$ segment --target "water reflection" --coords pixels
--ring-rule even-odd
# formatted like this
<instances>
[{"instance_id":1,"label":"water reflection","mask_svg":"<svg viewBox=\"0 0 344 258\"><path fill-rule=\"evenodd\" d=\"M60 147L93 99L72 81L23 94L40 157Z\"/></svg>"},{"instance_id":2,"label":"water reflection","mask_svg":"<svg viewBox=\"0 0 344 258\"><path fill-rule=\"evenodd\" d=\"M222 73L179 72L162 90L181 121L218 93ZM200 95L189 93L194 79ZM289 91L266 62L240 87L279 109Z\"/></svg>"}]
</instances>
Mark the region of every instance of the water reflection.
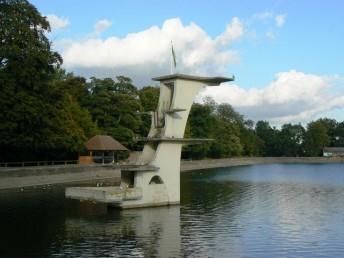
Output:
<instances>
[{"instance_id":1,"label":"water reflection","mask_svg":"<svg viewBox=\"0 0 344 258\"><path fill-rule=\"evenodd\" d=\"M343 165L261 165L188 173L182 175L181 206L125 210L108 210L106 206L92 203L66 200L63 195L63 189L48 189L0 194L0 222L1 234L0 251L1 257L172 257L341 257L344 251L344 180Z\"/></svg>"},{"instance_id":2,"label":"water reflection","mask_svg":"<svg viewBox=\"0 0 344 258\"><path fill-rule=\"evenodd\" d=\"M184 247L189 253L199 255L204 254L211 257L224 257L228 254L234 257L341 257L344 250L344 245L341 239L344 237L344 217L342 216L344 200L344 178L342 165L306 165L264 165L262 166L251 166L232 169L221 169L209 173L200 172L184 177L184 181L191 189L185 197L188 204L184 206L181 215L182 232ZM202 250L190 246L187 242L195 242L202 243ZM199 222L192 224L187 223L187 219L196 217ZM197 211L211 211L192 216L196 206Z\"/></svg>"},{"instance_id":3,"label":"water reflection","mask_svg":"<svg viewBox=\"0 0 344 258\"><path fill-rule=\"evenodd\" d=\"M86 257L149 257L180 257L180 206L167 207L152 208L118 211L112 210L107 214L103 216L84 218L66 218L65 225L65 234L64 239L68 240L63 245L63 247L54 247L56 253L58 251L59 255Z\"/></svg>"}]
</instances>

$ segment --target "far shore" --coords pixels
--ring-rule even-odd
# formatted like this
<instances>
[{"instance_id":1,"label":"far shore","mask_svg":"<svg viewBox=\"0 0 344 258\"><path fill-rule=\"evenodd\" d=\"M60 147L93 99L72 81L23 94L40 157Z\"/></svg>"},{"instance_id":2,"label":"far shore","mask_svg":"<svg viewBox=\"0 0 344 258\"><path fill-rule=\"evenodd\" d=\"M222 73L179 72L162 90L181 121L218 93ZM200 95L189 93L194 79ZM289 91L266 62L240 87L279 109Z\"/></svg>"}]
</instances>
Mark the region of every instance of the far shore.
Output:
<instances>
[{"instance_id":1,"label":"far shore","mask_svg":"<svg viewBox=\"0 0 344 258\"><path fill-rule=\"evenodd\" d=\"M121 178L120 166L114 167L106 165L102 166L101 164L95 165L58 165L31 167L4 167L0 168L0 190L17 189L21 189L29 187L60 185L67 186L67 185L104 186L119 185ZM247 165L268 164L297 164L301 163L306 164L319 163L344 163L344 157L259 157L242 157L238 158L215 159L195 160L181 160L181 172L189 172L197 170L231 167Z\"/></svg>"},{"instance_id":2,"label":"far shore","mask_svg":"<svg viewBox=\"0 0 344 258\"><path fill-rule=\"evenodd\" d=\"M229 167L246 165L267 164L290 163L305 163L303 164L312 163L344 163L344 157L241 157L239 158L232 158L216 159L194 160L182 160L181 165L181 172L186 172L196 170L208 169L215 168L222 168Z\"/></svg>"}]
</instances>

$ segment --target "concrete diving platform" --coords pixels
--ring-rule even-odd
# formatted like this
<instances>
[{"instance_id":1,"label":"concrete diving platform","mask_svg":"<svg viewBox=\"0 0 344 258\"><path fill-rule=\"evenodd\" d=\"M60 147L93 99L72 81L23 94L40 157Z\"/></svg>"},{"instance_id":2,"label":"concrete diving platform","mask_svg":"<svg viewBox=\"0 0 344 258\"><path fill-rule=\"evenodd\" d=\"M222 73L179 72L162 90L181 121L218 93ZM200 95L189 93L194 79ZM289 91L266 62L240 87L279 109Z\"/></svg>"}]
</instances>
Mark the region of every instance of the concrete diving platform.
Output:
<instances>
[{"instance_id":1,"label":"concrete diving platform","mask_svg":"<svg viewBox=\"0 0 344 258\"><path fill-rule=\"evenodd\" d=\"M136 139L145 142L143 150L136 164L146 164L146 166L153 166L158 169L154 169L149 168L146 170L141 167L134 168L130 171L126 168L121 168L121 187L81 188L67 188L66 192L66 196L70 198L82 199L111 204L120 208L129 208L168 205L180 204L180 162L181 152L183 145L196 144L212 141L213 139L184 138L185 128L194 98L200 90L207 86L218 86L223 82L235 80L234 78L222 77L204 77L181 74L171 74L169 75L153 78L153 80L160 81L160 92L158 105L155 111L149 112L151 116L151 127L147 137Z\"/></svg>"},{"instance_id":2,"label":"concrete diving platform","mask_svg":"<svg viewBox=\"0 0 344 258\"><path fill-rule=\"evenodd\" d=\"M179 204L179 202L171 202L168 196L166 186L163 184L157 184L153 183L146 186L146 191L150 192L143 197L143 191L141 187L96 187L70 187L66 188L65 194L66 198L68 198L83 201L88 201L107 204L109 206L123 209L132 208L151 206L158 206L172 204ZM141 202L145 202L144 204Z\"/></svg>"},{"instance_id":3,"label":"concrete diving platform","mask_svg":"<svg viewBox=\"0 0 344 258\"><path fill-rule=\"evenodd\" d=\"M66 189L65 196L72 199L92 201L97 202L109 204L119 204L127 200L138 200L142 198L142 189L139 187L132 188L112 187L68 187Z\"/></svg>"}]
</instances>

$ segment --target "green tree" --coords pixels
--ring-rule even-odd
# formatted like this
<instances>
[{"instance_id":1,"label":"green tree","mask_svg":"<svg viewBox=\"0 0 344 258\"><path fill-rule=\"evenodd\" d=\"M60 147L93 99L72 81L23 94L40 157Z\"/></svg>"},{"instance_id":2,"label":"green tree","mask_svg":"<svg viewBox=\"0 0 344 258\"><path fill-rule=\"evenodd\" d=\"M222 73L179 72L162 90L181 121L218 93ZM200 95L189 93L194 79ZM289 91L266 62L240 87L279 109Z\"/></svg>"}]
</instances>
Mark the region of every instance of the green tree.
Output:
<instances>
[{"instance_id":1,"label":"green tree","mask_svg":"<svg viewBox=\"0 0 344 258\"><path fill-rule=\"evenodd\" d=\"M69 138L70 146L66 147L73 152L78 152L89 138L99 133L99 130L96 125L92 120L92 118L88 110L82 107L82 103L83 99L88 98L89 93L88 92L85 78L77 76L75 76L71 73L66 74L64 70L60 71L56 70L57 78L53 81L55 90L60 94L59 101L57 102L59 115L63 116L59 121L63 124L58 125L60 129L65 128L64 136L65 138Z\"/></svg>"},{"instance_id":2,"label":"green tree","mask_svg":"<svg viewBox=\"0 0 344 258\"><path fill-rule=\"evenodd\" d=\"M216 122L214 125L213 131L211 135L215 140L212 144L209 152L209 156L215 158L220 158L236 156L240 156L243 150L240 137L241 137L241 129L244 125L244 119L242 115L235 111L231 105L227 104L215 104L211 101L208 101L214 109L214 114L216 118Z\"/></svg>"},{"instance_id":3,"label":"green tree","mask_svg":"<svg viewBox=\"0 0 344 258\"><path fill-rule=\"evenodd\" d=\"M281 129L281 130L278 135L279 144L278 145L282 156L301 156L305 153L304 152L303 146L305 138L305 130L301 124L296 125L288 124L284 124Z\"/></svg>"},{"instance_id":4,"label":"green tree","mask_svg":"<svg viewBox=\"0 0 344 258\"><path fill-rule=\"evenodd\" d=\"M58 139L50 136L54 132L51 121L48 117L56 117L57 108L51 103L54 103L57 95L50 82L55 70L62 62L61 57L55 52L51 51L49 40L46 38L45 33L50 30L48 21L42 17L35 7L25 0L0 0L0 43L0 105L2 109L0 113L0 157L7 160L12 159L30 158L38 153L43 149L58 147L59 143Z\"/></svg>"},{"instance_id":5,"label":"green tree","mask_svg":"<svg viewBox=\"0 0 344 258\"><path fill-rule=\"evenodd\" d=\"M305 136L305 154L308 156L318 156L322 154L322 149L329 144L330 140L330 139L327 133L327 129L325 125L321 121L317 120L319 121L315 121L308 123L307 128L307 130Z\"/></svg>"},{"instance_id":6,"label":"green tree","mask_svg":"<svg viewBox=\"0 0 344 258\"><path fill-rule=\"evenodd\" d=\"M220 120L216 122L212 135L215 140L210 147L209 153L208 155L213 158L222 158L236 156L240 156L242 152L242 146L240 140L239 134L239 130L240 130L236 124L230 123Z\"/></svg>"},{"instance_id":7,"label":"green tree","mask_svg":"<svg viewBox=\"0 0 344 258\"><path fill-rule=\"evenodd\" d=\"M0 157L4 160L14 160L74 158L87 139L97 133L97 128L93 122L88 111L83 109L80 104L89 94L85 82L85 78L77 77L72 74L66 74L64 70L58 68L63 61L57 53L51 50L49 41L45 35L50 29L48 21L42 17L35 7L26 1L22 0L5 1L0 0L0 37L1 42L0 49L0 104L2 108L0 115Z\"/></svg>"},{"instance_id":8,"label":"green tree","mask_svg":"<svg viewBox=\"0 0 344 258\"><path fill-rule=\"evenodd\" d=\"M184 157L188 156L194 159L199 159L207 157L215 158L219 158L237 156L241 155L243 148L240 137L241 137L241 129L244 125L244 118L238 113L228 104L217 104L210 98L206 98L203 104L193 104L188 121L186 133L194 138L210 138L215 140L213 142L184 148Z\"/></svg>"},{"instance_id":9,"label":"green tree","mask_svg":"<svg viewBox=\"0 0 344 258\"><path fill-rule=\"evenodd\" d=\"M123 76L117 76L118 81L115 81L110 78L98 79L93 77L86 87L89 89L89 94L86 101L83 102L85 107L88 109L92 116L94 122L96 122L102 133L109 134L131 149L137 149L137 145L134 140L136 135L141 135L142 127L142 120L139 112L143 110L139 100L136 87L131 84L131 79Z\"/></svg>"},{"instance_id":10,"label":"green tree","mask_svg":"<svg viewBox=\"0 0 344 258\"><path fill-rule=\"evenodd\" d=\"M195 103L192 107L190 111L189 120L188 118L187 128L186 132L190 135L191 138L210 138L214 130L214 126L216 125L216 119L213 114L212 106ZM205 144L186 146L183 150L183 158L201 159L206 157L212 143L203 143Z\"/></svg>"},{"instance_id":11,"label":"green tree","mask_svg":"<svg viewBox=\"0 0 344 258\"><path fill-rule=\"evenodd\" d=\"M235 123L241 125L245 124L244 123L244 116L235 111L231 105L226 103L224 103L222 104L216 105L216 114L219 119L225 122L230 123Z\"/></svg>"},{"instance_id":12,"label":"green tree","mask_svg":"<svg viewBox=\"0 0 344 258\"><path fill-rule=\"evenodd\" d=\"M147 112L154 111L157 109L159 97L159 93L160 91L158 87L155 87L147 86L145 87L144 87L138 91L139 98L143 111ZM147 113L143 113L145 114L141 114L142 124L142 126L140 132L141 136L147 136L151 125L151 115Z\"/></svg>"},{"instance_id":13,"label":"green tree","mask_svg":"<svg viewBox=\"0 0 344 258\"><path fill-rule=\"evenodd\" d=\"M86 79L84 77L76 76L72 73L66 73L66 71L62 69L56 69L54 79L51 81L56 84L54 85L57 90L58 91L62 93L69 93L67 94L71 96L81 105L82 105L84 101L88 99L89 95L89 91L88 86L86 83Z\"/></svg>"},{"instance_id":14,"label":"green tree","mask_svg":"<svg viewBox=\"0 0 344 258\"><path fill-rule=\"evenodd\" d=\"M269 123L270 122L264 121L259 121L256 123L255 130L257 135L263 142L262 152L263 156L280 156L281 154L278 144L278 131L276 128L272 128Z\"/></svg>"},{"instance_id":15,"label":"green tree","mask_svg":"<svg viewBox=\"0 0 344 258\"><path fill-rule=\"evenodd\" d=\"M133 84L131 78L124 76L118 76L116 77L117 81L114 86L115 88L115 92L118 93L124 94L136 97L137 95L137 89Z\"/></svg>"},{"instance_id":16,"label":"green tree","mask_svg":"<svg viewBox=\"0 0 344 258\"><path fill-rule=\"evenodd\" d=\"M328 137L329 137L329 141L328 145L331 146L335 146L337 141L337 132L338 122L334 119L324 118L320 118L322 119L318 119L317 121L323 124L326 128Z\"/></svg>"},{"instance_id":17,"label":"green tree","mask_svg":"<svg viewBox=\"0 0 344 258\"><path fill-rule=\"evenodd\" d=\"M138 94L139 96L140 101L144 111L148 112L149 111L155 111L157 107L159 98L159 88L155 87L147 86L139 90Z\"/></svg>"},{"instance_id":18,"label":"green tree","mask_svg":"<svg viewBox=\"0 0 344 258\"><path fill-rule=\"evenodd\" d=\"M264 143L256 134L254 130L250 128L244 127L241 128L240 137L240 141L242 145L242 154L245 156L261 156L263 155L262 150L263 152ZM253 127L253 123L251 126Z\"/></svg>"},{"instance_id":19,"label":"green tree","mask_svg":"<svg viewBox=\"0 0 344 258\"><path fill-rule=\"evenodd\" d=\"M335 135L334 138L333 146L336 147L343 147L344 145L344 122L341 122L337 124L334 135Z\"/></svg>"}]
</instances>

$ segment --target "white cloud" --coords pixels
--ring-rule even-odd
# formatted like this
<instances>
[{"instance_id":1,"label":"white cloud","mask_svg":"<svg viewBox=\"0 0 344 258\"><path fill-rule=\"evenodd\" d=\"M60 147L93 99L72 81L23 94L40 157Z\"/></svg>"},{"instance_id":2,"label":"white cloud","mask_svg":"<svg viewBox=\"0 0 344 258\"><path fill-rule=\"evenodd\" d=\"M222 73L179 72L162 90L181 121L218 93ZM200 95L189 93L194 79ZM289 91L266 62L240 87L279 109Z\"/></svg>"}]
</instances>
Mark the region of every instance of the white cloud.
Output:
<instances>
[{"instance_id":1,"label":"white cloud","mask_svg":"<svg viewBox=\"0 0 344 258\"><path fill-rule=\"evenodd\" d=\"M250 35L253 40L257 40L262 33L267 39L272 40L276 38L279 33L278 34L279 29L281 29L285 23L287 15L288 14L275 14L275 13L271 11L267 11L265 12L257 13L253 14L249 19L248 18L245 24L247 30L246 35Z\"/></svg>"},{"instance_id":2,"label":"white cloud","mask_svg":"<svg viewBox=\"0 0 344 258\"><path fill-rule=\"evenodd\" d=\"M239 19L240 18L234 17L231 22L231 23L227 25L226 31L220 35L215 39L217 43L221 44L222 45L226 45L238 39L242 36L244 32L244 28L243 25Z\"/></svg>"},{"instance_id":3,"label":"white cloud","mask_svg":"<svg viewBox=\"0 0 344 258\"><path fill-rule=\"evenodd\" d=\"M198 96L198 101L207 96L212 96L217 103L229 103L240 112L249 118L255 120L268 120L276 124L280 124L288 122L296 123L309 121L317 115L336 108L344 108L344 95L331 93L333 87L332 83L336 78L303 73L292 70L288 72L277 73L275 80L265 87L261 89L254 88L246 89L234 84L227 84L217 87L209 87Z\"/></svg>"},{"instance_id":4,"label":"white cloud","mask_svg":"<svg viewBox=\"0 0 344 258\"><path fill-rule=\"evenodd\" d=\"M196 74L224 74L228 68L228 65L239 62L239 54L230 47L232 42L248 35L249 31L239 18L234 17L221 34L213 37L196 24L192 23L185 25L179 18L169 19L160 26L153 26L147 29L120 37L113 36L102 39L99 34L111 26L111 22L107 20L101 20L97 22L90 37L78 40L64 39L54 43L63 57L65 68L86 77L94 76L102 78L123 74L132 78L137 85L151 84L150 78L170 72L171 39L177 56L177 72ZM344 108L344 93L336 95L330 92L336 92L331 82L340 80L338 78L322 76L293 71L278 73L275 80L265 87L260 89L254 88L246 89L234 84L228 84L218 87L209 87L199 95L199 99L207 95L211 96L219 103L229 103L248 118L256 120L268 120L276 124L288 122L306 122L324 112L339 108ZM266 12L255 19L267 19L271 22L275 22L275 15ZM273 39L277 34L273 29L267 31L265 35ZM283 15L282 21L282 25L287 15Z\"/></svg>"},{"instance_id":5,"label":"white cloud","mask_svg":"<svg viewBox=\"0 0 344 258\"><path fill-rule=\"evenodd\" d=\"M254 19L263 21L266 20L273 18L273 13L269 11L265 11L267 12L256 13L252 16Z\"/></svg>"},{"instance_id":6,"label":"white cloud","mask_svg":"<svg viewBox=\"0 0 344 258\"><path fill-rule=\"evenodd\" d=\"M61 50L64 61L66 67L77 71L84 75L91 70L96 71L101 71L102 75L112 76L124 71L135 79L144 77L149 78L156 75L159 72L169 72L170 64L171 49L170 42L172 39L177 57L178 67L178 72L190 72L198 74L219 73L223 73L229 63L238 61L238 54L233 50L228 48L228 45L235 40L239 39L243 34L244 29L242 24L238 18L234 17L223 33L214 38L209 35L200 27L195 22L184 26L179 18L170 19L165 21L161 27L153 26L145 30L138 32L129 34L122 38L113 36L104 39L96 38L90 38L78 41L73 41L68 44L64 44ZM107 28L112 24L108 21L102 20L95 25L95 32L100 32Z\"/></svg>"},{"instance_id":7,"label":"white cloud","mask_svg":"<svg viewBox=\"0 0 344 258\"><path fill-rule=\"evenodd\" d=\"M275 16L275 23L277 27L282 27L284 25L286 18L286 14L282 14Z\"/></svg>"},{"instance_id":8,"label":"white cloud","mask_svg":"<svg viewBox=\"0 0 344 258\"><path fill-rule=\"evenodd\" d=\"M93 34L96 36L99 36L102 32L106 30L110 27L111 27L112 23L111 21L104 19L100 20L94 25L94 30Z\"/></svg>"},{"instance_id":9,"label":"white cloud","mask_svg":"<svg viewBox=\"0 0 344 258\"><path fill-rule=\"evenodd\" d=\"M267 11L266 12L256 13L253 15L252 16L253 20L261 21L265 22L270 21L274 21L276 26L279 27L283 27L284 24L287 16L286 14L281 14L275 15L273 12Z\"/></svg>"},{"instance_id":10,"label":"white cloud","mask_svg":"<svg viewBox=\"0 0 344 258\"><path fill-rule=\"evenodd\" d=\"M59 17L53 14L48 14L46 17L50 24L52 31L56 30L63 29L69 26L69 24L70 24L68 19L64 17Z\"/></svg>"}]
</instances>

